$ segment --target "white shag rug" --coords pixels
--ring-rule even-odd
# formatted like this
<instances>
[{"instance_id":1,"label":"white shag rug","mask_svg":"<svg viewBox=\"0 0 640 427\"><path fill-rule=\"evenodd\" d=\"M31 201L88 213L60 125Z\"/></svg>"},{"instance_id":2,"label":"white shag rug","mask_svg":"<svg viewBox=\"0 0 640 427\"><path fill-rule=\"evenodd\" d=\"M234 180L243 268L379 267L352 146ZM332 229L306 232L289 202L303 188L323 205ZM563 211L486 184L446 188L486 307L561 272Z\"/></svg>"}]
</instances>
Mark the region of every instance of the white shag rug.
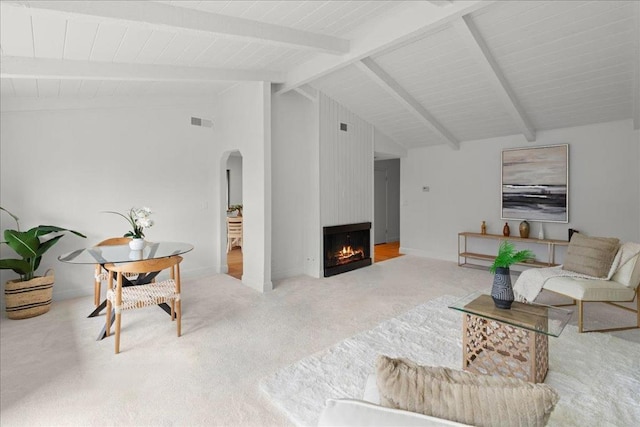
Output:
<instances>
[{"instance_id":1,"label":"white shag rug","mask_svg":"<svg viewBox=\"0 0 640 427\"><path fill-rule=\"evenodd\" d=\"M462 313L448 308L458 297L444 296L421 305L398 317L387 320L372 329L349 338L324 351L317 353L278 371L261 382L261 388L272 400L296 425L315 426L327 398L361 398L367 378L374 370L375 360L379 354L407 358L421 364L462 369ZM560 400L550 418L548 426L625 426L638 425L640 414L638 399L640 395L640 345L601 333L578 333L575 326L568 325L559 338L549 337L550 368L544 382L558 390Z\"/></svg>"}]
</instances>

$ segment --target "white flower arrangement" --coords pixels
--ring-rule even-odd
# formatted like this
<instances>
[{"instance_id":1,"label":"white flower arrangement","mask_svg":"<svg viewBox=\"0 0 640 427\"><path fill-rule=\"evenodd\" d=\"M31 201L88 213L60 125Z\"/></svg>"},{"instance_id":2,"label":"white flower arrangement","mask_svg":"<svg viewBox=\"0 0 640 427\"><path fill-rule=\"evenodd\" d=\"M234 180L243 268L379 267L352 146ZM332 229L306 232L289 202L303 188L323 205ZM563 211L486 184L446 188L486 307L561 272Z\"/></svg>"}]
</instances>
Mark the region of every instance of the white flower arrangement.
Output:
<instances>
[{"instance_id":1,"label":"white flower arrangement","mask_svg":"<svg viewBox=\"0 0 640 427\"><path fill-rule=\"evenodd\" d=\"M132 227L132 230L127 232L123 237L139 238L143 238L145 237L143 229L152 227L154 225L154 221L149 218L152 213L149 207L143 207L141 208L131 208L127 215L113 211L106 211L106 213L112 213L121 216L127 220Z\"/></svg>"}]
</instances>

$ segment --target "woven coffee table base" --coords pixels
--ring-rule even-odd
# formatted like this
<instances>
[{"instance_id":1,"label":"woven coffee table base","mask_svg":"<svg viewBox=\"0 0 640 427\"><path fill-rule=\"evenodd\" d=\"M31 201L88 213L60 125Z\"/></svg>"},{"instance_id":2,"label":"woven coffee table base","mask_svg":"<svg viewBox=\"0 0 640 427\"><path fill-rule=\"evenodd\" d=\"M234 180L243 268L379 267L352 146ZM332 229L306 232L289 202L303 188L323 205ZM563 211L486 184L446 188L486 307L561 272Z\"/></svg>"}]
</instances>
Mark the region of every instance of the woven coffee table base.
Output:
<instances>
[{"instance_id":1,"label":"woven coffee table base","mask_svg":"<svg viewBox=\"0 0 640 427\"><path fill-rule=\"evenodd\" d=\"M548 339L547 335L530 331L494 320L487 319L469 314L465 314L463 322L463 369L469 371L482 374L507 376L517 378L536 383L543 382L548 370Z\"/></svg>"}]
</instances>

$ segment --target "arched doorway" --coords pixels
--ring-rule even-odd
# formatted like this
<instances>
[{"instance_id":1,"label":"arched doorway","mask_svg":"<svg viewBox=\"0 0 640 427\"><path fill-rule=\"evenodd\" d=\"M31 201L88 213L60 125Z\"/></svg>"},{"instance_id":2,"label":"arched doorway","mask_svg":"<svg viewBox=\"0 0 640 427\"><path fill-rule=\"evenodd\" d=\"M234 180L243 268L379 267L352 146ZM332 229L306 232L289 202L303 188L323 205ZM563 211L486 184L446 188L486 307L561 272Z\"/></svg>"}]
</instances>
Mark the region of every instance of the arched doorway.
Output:
<instances>
[{"instance_id":1,"label":"arched doorway","mask_svg":"<svg viewBox=\"0 0 640 427\"><path fill-rule=\"evenodd\" d=\"M243 186L242 177L243 173L242 162L242 155L238 149L223 153L222 163L224 176L221 182L224 188L221 194L224 198L221 204L222 209L221 216L225 220L220 234L221 240L221 261L224 266L226 263L226 273L242 281L243 267L243 256L242 249L244 236L242 232L243 191Z\"/></svg>"}]
</instances>

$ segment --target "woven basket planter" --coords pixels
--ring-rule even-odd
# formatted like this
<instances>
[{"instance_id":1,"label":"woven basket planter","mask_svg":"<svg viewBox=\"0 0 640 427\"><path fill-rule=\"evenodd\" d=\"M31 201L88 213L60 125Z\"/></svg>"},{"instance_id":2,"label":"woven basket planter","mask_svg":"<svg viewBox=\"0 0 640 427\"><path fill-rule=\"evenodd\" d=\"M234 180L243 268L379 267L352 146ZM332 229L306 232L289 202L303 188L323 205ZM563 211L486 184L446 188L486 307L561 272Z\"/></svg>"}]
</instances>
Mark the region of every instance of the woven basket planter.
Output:
<instances>
[{"instance_id":1,"label":"woven basket planter","mask_svg":"<svg viewBox=\"0 0 640 427\"><path fill-rule=\"evenodd\" d=\"M28 281L14 280L7 281L5 284L5 301L7 317L10 319L23 319L41 315L49 311L51 305L54 280L54 276L53 271L48 270L44 276L34 278Z\"/></svg>"}]
</instances>

